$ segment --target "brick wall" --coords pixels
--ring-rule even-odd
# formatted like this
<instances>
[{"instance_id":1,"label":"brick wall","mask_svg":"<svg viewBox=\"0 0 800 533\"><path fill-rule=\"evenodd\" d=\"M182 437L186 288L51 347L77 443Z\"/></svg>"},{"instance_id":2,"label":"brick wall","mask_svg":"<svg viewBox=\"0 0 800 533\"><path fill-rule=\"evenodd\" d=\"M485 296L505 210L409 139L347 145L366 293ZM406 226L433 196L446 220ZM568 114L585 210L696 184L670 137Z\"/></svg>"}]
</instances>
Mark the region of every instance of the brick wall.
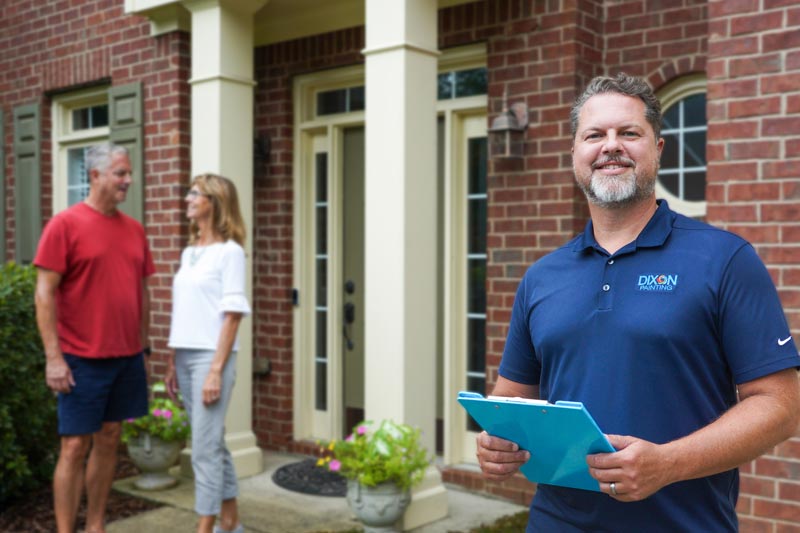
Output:
<instances>
[{"instance_id":1,"label":"brick wall","mask_svg":"<svg viewBox=\"0 0 800 533\"><path fill-rule=\"evenodd\" d=\"M93 0L81 2L55 2L47 0L5 0L0 8L0 106L5 117L7 246L9 257L13 259L14 241L14 209L13 107L36 102L41 104L42 132L42 207L45 223L52 215L52 152L51 95L94 84L117 86L140 80L143 88L144 112L145 176L133 176L145 180L145 224L158 272L151 281L153 303L152 328L154 348L164 348L168 334L171 279L179 260L179 253L186 240L179 182L187 180L189 169L189 96L188 79L190 64L189 35L177 32L151 39L149 23L144 18L124 15L122 2L114 0ZM156 375L163 374L163 352L152 357L151 366Z\"/></svg>"},{"instance_id":2,"label":"brick wall","mask_svg":"<svg viewBox=\"0 0 800 533\"><path fill-rule=\"evenodd\" d=\"M794 0L746 0L734 2L709 2L708 83L708 221L740 234L752 242L769 269L777 286L796 340L800 331L800 141L800 7ZM742 468L742 488L738 509L743 531L800 532L800 438L793 438Z\"/></svg>"}]
</instances>

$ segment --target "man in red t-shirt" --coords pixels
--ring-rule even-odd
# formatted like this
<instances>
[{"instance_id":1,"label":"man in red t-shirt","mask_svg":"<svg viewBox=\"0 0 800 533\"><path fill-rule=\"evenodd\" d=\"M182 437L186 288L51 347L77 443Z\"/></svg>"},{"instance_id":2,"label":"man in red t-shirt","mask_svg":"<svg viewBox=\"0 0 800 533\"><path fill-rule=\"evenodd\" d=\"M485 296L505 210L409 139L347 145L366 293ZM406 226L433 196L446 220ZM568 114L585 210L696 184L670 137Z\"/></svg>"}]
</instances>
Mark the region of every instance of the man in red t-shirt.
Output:
<instances>
[{"instance_id":1,"label":"man in red t-shirt","mask_svg":"<svg viewBox=\"0 0 800 533\"><path fill-rule=\"evenodd\" d=\"M86 200L56 214L44 229L34 262L38 269L35 299L37 320L47 359L46 378L48 386L58 394L58 412L61 447L53 481L55 515L59 533L73 532L84 483L87 491L86 533L104 533L107 501L114 474L122 420L147 415L147 384L143 354L148 353L149 301L146 279L156 271L142 225L116 208L125 199L132 180L130 159L126 148L111 144L90 147L85 158L91 190Z\"/></svg>"}]
</instances>

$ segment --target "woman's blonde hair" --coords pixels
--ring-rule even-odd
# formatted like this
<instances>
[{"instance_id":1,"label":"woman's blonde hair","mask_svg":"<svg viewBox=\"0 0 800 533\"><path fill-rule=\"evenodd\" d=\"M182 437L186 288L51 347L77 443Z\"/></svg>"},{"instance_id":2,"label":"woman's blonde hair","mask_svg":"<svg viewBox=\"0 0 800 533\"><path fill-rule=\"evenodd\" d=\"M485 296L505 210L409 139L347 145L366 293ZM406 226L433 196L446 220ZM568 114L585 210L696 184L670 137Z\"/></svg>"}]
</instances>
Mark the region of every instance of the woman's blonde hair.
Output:
<instances>
[{"instance_id":1,"label":"woman's blonde hair","mask_svg":"<svg viewBox=\"0 0 800 533\"><path fill-rule=\"evenodd\" d=\"M197 186L200 192L208 197L213 206L212 217L212 227L214 232L222 236L224 240L232 239L241 246L245 246L246 232L240 210L237 191L232 181L222 176L207 173L196 176L192 181L192 186ZM190 224L190 244L196 242L199 237L197 223L193 219Z\"/></svg>"}]
</instances>

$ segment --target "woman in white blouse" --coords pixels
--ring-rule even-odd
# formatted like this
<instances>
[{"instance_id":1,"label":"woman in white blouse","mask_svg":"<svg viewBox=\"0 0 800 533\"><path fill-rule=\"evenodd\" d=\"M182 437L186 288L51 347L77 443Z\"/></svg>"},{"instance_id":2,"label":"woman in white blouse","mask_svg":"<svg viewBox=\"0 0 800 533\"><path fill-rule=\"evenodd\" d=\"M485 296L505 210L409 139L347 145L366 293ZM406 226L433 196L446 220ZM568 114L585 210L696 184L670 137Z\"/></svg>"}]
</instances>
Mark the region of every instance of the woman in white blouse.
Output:
<instances>
[{"instance_id":1,"label":"woman in white blouse","mask_svg":"<svg viewBox=\"0 0 800 533\"><path fill-rule=\"evenodd\" d=\"M180 267L173 280L173 304L169 345L174 351L174 358L169 360L166 381L171 396L181 389L192 427L191 451L195 483L195 509L199 516L197 533L244 532L239 520L237 502L238 486L232 458L224 439L224 421L235 380L236 354L238 347L237 332L242 316L251 313L245 294L245 230L234 185L228 178L210 174L196 176L185 199L190 226L190 244L182 253ZM220 525L214 525L218 514L220 518Z\"/></svg>"}]
</instances>

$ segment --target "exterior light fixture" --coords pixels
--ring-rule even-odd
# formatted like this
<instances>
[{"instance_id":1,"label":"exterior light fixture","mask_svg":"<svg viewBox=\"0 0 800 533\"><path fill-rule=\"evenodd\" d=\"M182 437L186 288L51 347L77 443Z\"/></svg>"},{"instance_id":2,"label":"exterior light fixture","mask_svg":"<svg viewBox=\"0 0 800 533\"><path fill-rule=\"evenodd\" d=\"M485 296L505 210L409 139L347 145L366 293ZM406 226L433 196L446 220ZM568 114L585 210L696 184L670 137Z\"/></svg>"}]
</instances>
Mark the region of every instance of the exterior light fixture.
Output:
<instances>
[{"instance_id":1,"label":"exterior light fixture","mask_svg":"<svg viewBox=\"0 0 800 533\"><path fill-rule=\"evenodd\" d=\"M528 124L528 110L526 104L522 102L516 103L509 106L507 91L503 96L503 110L493 121L489 129L491 146L491 156L501 158L523 158L523 149L525 134Z\"/></svg>"}]
</instances>

